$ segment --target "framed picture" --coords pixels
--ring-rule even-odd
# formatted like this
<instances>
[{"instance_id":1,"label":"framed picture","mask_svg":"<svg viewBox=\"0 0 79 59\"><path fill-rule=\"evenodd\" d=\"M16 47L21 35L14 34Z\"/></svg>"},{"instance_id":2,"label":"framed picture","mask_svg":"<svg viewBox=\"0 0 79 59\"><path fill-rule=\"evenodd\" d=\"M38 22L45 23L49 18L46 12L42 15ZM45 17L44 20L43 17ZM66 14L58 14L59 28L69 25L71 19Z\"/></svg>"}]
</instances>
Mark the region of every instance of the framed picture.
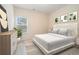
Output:
<instances>
[{"instance_id":1,"label":"framed picture","mask_svg":"<svg viewBox=\"0 0 79 59\"><path fill-rule=\"evenodd\" d=\"M67 15L63 15L62 17L61 15L61 22L67 22L68 20L68 16Z\"/></svg>"},{"instance_id":2,"label":"framed picture","mask_svg":"<svg viewBox=\"0 0 79 59\"><path fill-rule=\"evenodd\" d=\"M55 22L58 23L69 22L78 20L77 19L77 11L71 13L69 13L65 15L63 15L59 17L55 18Z\"/></svg>"},{"instance_id":3,"label":"framed picture","mask_svg":"<svg viewBox=\"0 0 79 59\"><path fill-rule=\"evenodd\" d=\"M0 5L0 32L4 32L8 31L8 24L7 17L7 13L5 9L4 9L2 5Z\"/></svg>"},{"instance_id":4,"label":"framed picture","mask_svg":"<svg viewBox=\"0 0 79 59\"><path fill-rule=\"evenodd\" d=\"M77 12L72 12L74 13L69 13L69 21L76 21L77 19Z\"/></svg>"},{"instance_id":5,"label":"framed picture","mask_svg":"<svg viewBox=\"0 0 79 59\"><path fill-rule=\"evenodd\" d=\"M58 23L62 20L59 20L62 18L58 17L56 19L55 17L55 22Z\"/></svg>"}]
</instances>

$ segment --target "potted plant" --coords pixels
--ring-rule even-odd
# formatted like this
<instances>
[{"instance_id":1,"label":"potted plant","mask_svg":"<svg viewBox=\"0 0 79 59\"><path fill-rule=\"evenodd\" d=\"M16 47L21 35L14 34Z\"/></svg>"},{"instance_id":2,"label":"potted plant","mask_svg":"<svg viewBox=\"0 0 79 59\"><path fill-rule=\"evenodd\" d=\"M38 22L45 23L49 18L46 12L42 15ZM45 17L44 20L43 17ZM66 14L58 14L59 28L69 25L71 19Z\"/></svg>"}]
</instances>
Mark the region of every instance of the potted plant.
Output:
<instances>
[{"instance_id":1,"label":"potted plant","mask_svg":"<svg viewBox=\"0 0 79 59\"><path fill-rule=\"evenodd\" d=\"M73 20L76 20L76 15L74 15L73 18Z\"/></svg>"},{"instance_id":2,"label":"potted plant","mask_svg":"<svg viewBox=\"0 0 79 59\"><path fill-rule=\"evenodd\" d=\"M22 34L22 30L19 28L13 28L16 30L17 34L17 37L20 41Z\"/></svg>"},{"instance_id":3,"label":"potted plant","mask_svg":"<svg viewBox=\"0 0 79 59\"><path fill-rule=\"evenodd\" d=\"M55 22L57 23L58 22L58 18L55 18Z\"/></svg>"}]
</instances>

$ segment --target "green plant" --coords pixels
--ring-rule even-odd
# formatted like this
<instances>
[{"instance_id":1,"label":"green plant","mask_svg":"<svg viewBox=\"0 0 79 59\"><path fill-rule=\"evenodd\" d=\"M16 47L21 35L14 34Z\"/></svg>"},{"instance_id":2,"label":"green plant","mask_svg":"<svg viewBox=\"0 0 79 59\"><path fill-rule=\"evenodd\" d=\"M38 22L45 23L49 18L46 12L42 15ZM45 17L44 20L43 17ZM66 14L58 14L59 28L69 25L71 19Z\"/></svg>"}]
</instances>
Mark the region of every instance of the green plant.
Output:
<instances>
[{"instance_id":1,"label":"green plant","mask_svg":"<svg viewBox=\"0 0 79 59\"><path fill-rule=\"evenodd\" d=\"M67 20L67 16L64 16L64 20Z\"/></svg>"},{"instance_id":2,"label":"green plant","mask_svg":"<svg viewBox=\"0 0 79 59\"><path fill-rule=\"evenodd\" d=\"M55 22L57 23L58 22L58 18L55 18Z\"/></svg>"},{"instance_id":3,"label":"green plant","mask_svg":"<svg viewBox=\"0 0 79 59\"><path fill-rule=\"evenodd\" d=\"M72 18L69 18L69 20L72 20Z\"/></svg>"},{"instance_id":4,"label":"green plant","mask_svg":"<svg viewBox=\"0 0 79 59\"><path fill-rule=\"evenodd\" d=\"M22 35L22 30L18 28L14 28L17 32L17 38L21 37Z\"/></svg>"},{"instance_id":5,"label":"green plant","mask_svg":"<svg viewBox=\"0 0 79 59\"><path fill-rule=\"evenodd\" d=\"M70 16L73 16L73 14L70 14Z\"/></svg>"},{"instance_id":6,"label":"green plant","mask_svg":"<svg viewBox=\"0 0 79 59\"><path fill-rule=\"evenodd\" d=\"M74 18L73 19L75 20L76 19L76 15L72 17Z\"/></svg>"}]
</instances>

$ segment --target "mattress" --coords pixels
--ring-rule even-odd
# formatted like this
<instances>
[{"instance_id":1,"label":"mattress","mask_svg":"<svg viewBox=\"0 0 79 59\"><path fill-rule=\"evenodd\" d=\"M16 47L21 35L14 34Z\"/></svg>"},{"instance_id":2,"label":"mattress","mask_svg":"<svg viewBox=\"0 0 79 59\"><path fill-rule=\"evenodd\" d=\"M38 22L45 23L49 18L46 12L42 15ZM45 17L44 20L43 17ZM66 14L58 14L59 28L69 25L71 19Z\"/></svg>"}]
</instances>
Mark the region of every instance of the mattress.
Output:
<instances>
[{"instance_id":1,"label":"mattress","mask_svg":"<svg viewBox=\"0 0 79 59\"><path fill-rule=\"evenodd\" d=\"M49 33L47 34L43 34L35 35L34 40L36 41L41 45L48 51L52 51L50 50L55 49L60 47L71 43L75 41L73 40L76 38L69 36L60 35L58 34Z\"/></svg>"}]
</instances>

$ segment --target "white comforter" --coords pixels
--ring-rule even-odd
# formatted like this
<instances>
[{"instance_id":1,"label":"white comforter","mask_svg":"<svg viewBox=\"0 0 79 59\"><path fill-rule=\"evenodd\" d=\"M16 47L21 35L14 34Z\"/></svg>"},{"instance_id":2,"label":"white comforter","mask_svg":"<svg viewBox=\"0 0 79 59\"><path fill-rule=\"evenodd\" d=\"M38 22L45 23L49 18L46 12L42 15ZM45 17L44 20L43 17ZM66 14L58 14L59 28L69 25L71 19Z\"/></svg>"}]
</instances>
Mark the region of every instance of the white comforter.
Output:
<instances>
[{"instance_id":1,"label":"white comforter","mask_svg":"<svg viewBox=\"0 0 79 59\"><path fill-rule=\"evenodd\" d=\"M46 34L43 34L35 35L34 40L35 40L47 50L49 51L53 49L55 49L68 44L74 42L74 37L61 35L57 34L50 33Z\"/></svg>"}]
</instances>

